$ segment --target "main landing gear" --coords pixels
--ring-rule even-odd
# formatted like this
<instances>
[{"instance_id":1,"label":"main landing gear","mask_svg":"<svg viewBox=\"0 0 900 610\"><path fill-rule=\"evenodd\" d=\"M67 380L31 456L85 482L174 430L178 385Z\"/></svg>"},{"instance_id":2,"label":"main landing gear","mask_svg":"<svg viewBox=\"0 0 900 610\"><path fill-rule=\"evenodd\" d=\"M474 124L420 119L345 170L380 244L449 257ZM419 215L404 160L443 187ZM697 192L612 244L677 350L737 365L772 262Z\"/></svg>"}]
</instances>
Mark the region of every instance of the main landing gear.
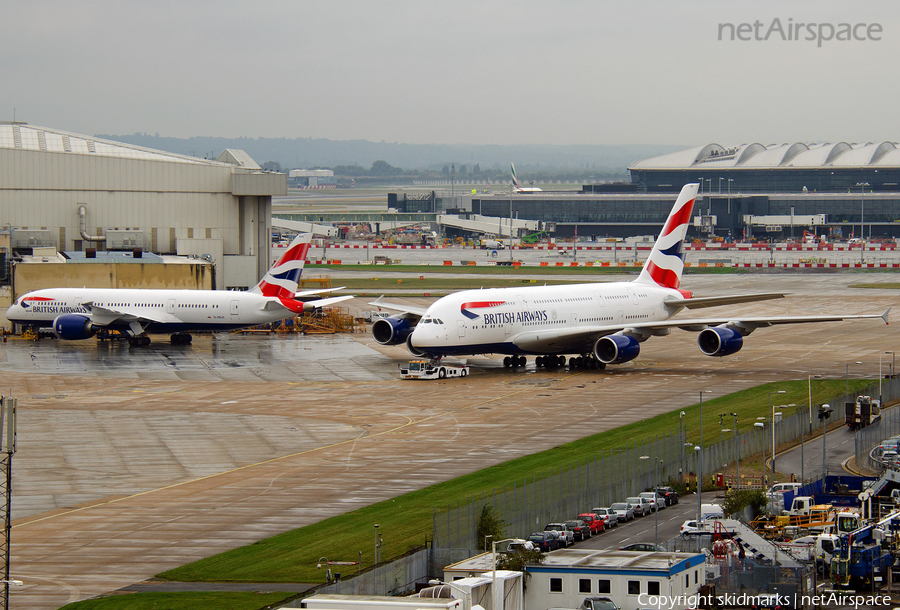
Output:
<instances>
[{"instance_id":1,"label":"main landing gear","mask_svg":"<svg viewBox=\"0 0 900 610\"><path fill-rule=\"evenodd\" d=\"M523 367L527 365L527 358L524 356L508 356L504 358L503 363L505 368L514 367Z\"/></svg>"},{"instance_id":2,"label":"main landing gear","mask_svg":"<svg viewBox=\"0 0 900 610\"><path fill-rule=\"evenodd\" d=\"M568 365L569 369L602 370L606 368L605 363L601 362L592 356L588 355L568 358ZM541 367L553 368L566 366L566 356L562 355L547 355L545 356L538 356L535 360L536 366Z\"/></svg>"},{"instance_id":3,"label":"main landing gear","mask_svg":"<svg viewBox=\"0 0 900 610\"><path fill-rule=\"evenodd\" d=\"M131 347L145 347L150 345L151 341L150 337L146 335L140 335L136 336L128 336L128 342Z\"/></svg>"},{"instance_id":4,"label":"main landing gear","mask_svg":"<svg viewBox=\"0 0 900 610\"><path fill-rule=\"evenodd\" d=\"M176 333L170 336L170 340L172 345L186 345L191 344L192 340L192 336L187 333Z\"/></svg>"}]
</instances>

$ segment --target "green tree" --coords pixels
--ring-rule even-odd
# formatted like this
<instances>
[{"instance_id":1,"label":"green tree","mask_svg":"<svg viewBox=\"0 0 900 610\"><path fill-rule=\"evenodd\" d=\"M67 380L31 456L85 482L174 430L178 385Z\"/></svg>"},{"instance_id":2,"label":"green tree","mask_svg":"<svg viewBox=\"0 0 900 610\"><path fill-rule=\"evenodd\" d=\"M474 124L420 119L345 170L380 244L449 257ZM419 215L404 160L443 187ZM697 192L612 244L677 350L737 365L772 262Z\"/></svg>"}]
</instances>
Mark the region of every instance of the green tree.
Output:
<instances>
[{"instance_id":1,"label":"green tree","mask_svg":"<svg viewBox=\"0 0 900 610\"><path fill-rule=\"evenodd\" d=\"M478 524L477 532L479 548L483 550L491 550L490 541L486 541L486 536L492 536L492 540L497 541L502 538L504 528L507 524L500 516L498 512L490 505L484 504Z\"/></svg>"},{"instance_id":2,"label":"green tree","mask_svg":"<svg viewBox=\"0 0 900 610\"><path fill-rule=\"evenodd\" d=\"M529 564L540 564L544 562L545 556L538 548L530 550L518 550L502 554L498 557L497 566L498 570L518 571L523 572L523 588L527 588L527 582L531 575L525 567Z\"/></svg>"},{"instance_id":3,"label":"green tree","mask_svg":"<svg viewBox=\"0 0 900 610\"><path fill-rule=\"evenodd\" d=\"M376 176L389 176L401 174L402 170L391 165L385 161L381 160L373 162L370 172L371 175Z\"/></svg>"}]
</instances>

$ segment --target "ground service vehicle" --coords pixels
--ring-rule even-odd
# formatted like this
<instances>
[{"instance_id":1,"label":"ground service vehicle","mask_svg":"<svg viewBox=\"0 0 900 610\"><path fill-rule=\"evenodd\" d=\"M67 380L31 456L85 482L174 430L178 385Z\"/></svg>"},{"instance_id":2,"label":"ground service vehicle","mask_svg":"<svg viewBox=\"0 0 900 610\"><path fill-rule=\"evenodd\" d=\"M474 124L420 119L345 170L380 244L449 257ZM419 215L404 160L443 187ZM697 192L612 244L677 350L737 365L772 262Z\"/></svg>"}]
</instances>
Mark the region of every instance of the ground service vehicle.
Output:
<instances>
[{"instance_id":1,"label":"ground service vehicle","mask_svg":"<svg viewBox=\"0 0 900 610\"><path fill-rule=\"evenodd\" d=\"M404 379L421 379L425 380L450 378L459 377L466 377L469 373L469 366L461 366L445 365L433 360L410 360L406 366L400 366L401 377Z\"/></svg>"},{"instance_id":2,"label":"ground service vehicle","mask_svg":"<svg viewBox=\"0 0 900 610\"><path fill-rule=\"evenodd\" d=\"M845 424L853 430L857 430L867 426L880 419L881 409L880 401L867 396L858 396L855 402L849 402L845 403Z\"/></svg>"}]
</instances>

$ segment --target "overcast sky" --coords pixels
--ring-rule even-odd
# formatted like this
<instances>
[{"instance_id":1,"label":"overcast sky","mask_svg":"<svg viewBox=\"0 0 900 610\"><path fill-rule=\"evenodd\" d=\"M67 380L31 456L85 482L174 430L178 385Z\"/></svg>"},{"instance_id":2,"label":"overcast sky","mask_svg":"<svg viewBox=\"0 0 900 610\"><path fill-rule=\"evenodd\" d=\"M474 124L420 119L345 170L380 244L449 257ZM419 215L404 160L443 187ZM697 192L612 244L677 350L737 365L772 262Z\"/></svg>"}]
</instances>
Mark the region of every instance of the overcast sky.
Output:
<instances>
[{"instance_id":1,"label":"overcast sky","mask_svg":"<svg viewBox=\"0 0 900 610\"><path fill-rule=\"evenodd\" d=\"M158 133L165 136L302 137L417 143L527 144L736 144L749 142L897 140L900 39L900 4L896 0L836 1L647 0L626 2L545 0L485 1L190 1L5 2L0 51L0 120L16 120L84 134ZM801 40L783 41L776 29L768 40L732 40L728 25L719 41L720 24L762 23L761 35L777 20L783 25L802 23ZM865 24L855 30L864 41L803 40L840 23Z\"/></svg>"}]
</instances>

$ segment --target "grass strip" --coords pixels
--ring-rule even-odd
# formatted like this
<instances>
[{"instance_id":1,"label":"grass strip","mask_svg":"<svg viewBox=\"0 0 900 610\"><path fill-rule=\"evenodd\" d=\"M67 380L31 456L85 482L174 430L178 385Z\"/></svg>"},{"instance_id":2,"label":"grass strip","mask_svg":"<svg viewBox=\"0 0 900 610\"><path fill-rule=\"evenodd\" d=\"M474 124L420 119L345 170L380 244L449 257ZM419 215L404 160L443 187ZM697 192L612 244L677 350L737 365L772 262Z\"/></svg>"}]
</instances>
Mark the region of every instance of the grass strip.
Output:
<instances>
[{"instance_id":1,"label":"grass strip","mask_svg":"<svg viewBox=\"0 0 900 610\"><path fill-rule=\"evenodd\" d=\"M683 425L689 442L699 442L700 405L693 405L520 458L337 516L162 573L159 578L188 581L271 582L322 582L325 570L315 568L317 560L323 556L332 561L362 561L360 568L365 569L374 564L374 524L380 524L378 531L383 535L382 558L396 557L424 544L431 534L433 512L466 500L471 496L490 495L493 489L536 476L539 480L548 472L640 441L672 433L679 429L679 412L684 411ZM739 430L747 430L760 417L770 416L767 392L785 390L776 400L778 404L807 405L808 380L771 383L715 399L703 400L704 442L708 444L719 439L718 412L738 413ZM845 392L845 379L814 380L812 385L814 406ZM854 380L849 384L853 390L868 386L870 381ZM357 567L344 566L344 578L354 575ZM526 535L531 532L507 532L506 535Z\"/></svg>"},{"instance_id":2,"label":"grass strip","mask_svg":"<svg viewBox=\"0 0 900 610\"><path fill-rule=\"evenodd\" d=\"M230 610L260 610L283 601L297 594L292 593L278 592L266 593L244 592L190 592L168 593L145 593L123 594L81 601L65 605L60 610L220 610L226 608Z\"/></svg>"}]
</instances>

